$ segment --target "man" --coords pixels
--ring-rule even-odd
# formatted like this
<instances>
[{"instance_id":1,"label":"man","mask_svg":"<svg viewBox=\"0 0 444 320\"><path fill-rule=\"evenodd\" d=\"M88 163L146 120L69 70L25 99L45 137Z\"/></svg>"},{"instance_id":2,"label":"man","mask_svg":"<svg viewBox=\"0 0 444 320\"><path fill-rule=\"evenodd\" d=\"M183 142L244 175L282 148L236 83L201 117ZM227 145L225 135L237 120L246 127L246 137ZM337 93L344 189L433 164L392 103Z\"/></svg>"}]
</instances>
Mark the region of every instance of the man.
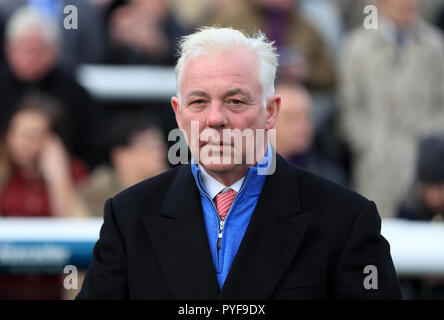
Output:
<instances>
[{"instance_id":1,"label":"man","mask_svg":"<svg viewBox=\"0 0 444 320\"><path fill-rule=\"evenodd\" d=\"M422 135L441 129L444 122L444 44L440 32L419 17L419 0L377 0L379 16L377 30L366 30L361 26L350 35L344 45L341 71L342 79L341 92L342 100L341 125L344 130L344 136L350 147L353 159L352 166L352 187L365 196L375 200L382 218L389 218L395 215L398 202L407 185L413 180L416 143Z\"/></svg>"},{"instance_id":2,"label":"man","mask_svg":"<svg viewBox=\"0 0 444 320\"><path fill-rule=\"evenodd\" d=\"M239 31L227 28L203 28L183 39L176 74L178 96L171 99L178 125L184 132L194 160L191 165L184 165L136 185L107 201L103 226L93 254L93 260L78 298L87 299L396 299L401 296L387 241L379 234L380 222L374 203L348 190L291 165L278 155L274 155L268 139L277 120L281 99L274 92L274 81L277 65L275 50L262 34L250 39ZM370 289L365 283L364 268L369 265L377 267L378 288ZM243 135L248 143L239 145L225 132L229 131L254 132L253 138ZM252 143L254 152L247 152Z\"/></svg>"}]
</instances>

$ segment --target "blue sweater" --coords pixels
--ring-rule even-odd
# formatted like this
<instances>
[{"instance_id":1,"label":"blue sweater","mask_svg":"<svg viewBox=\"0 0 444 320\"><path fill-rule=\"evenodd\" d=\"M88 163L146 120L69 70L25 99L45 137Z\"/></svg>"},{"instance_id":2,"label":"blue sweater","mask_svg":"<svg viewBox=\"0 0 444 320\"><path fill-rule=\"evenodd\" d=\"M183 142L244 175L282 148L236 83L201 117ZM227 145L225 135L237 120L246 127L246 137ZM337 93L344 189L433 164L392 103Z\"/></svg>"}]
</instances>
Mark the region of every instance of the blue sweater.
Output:
<instances>
[{"instance_id":1,"label":"blue sweater","mask_svg":"<svg viewBox=\"0 0 444 320\"><path fill-rule=\"evenodd\" d=\"M212 200L205 189L201 180L201 175L199 167L195 164L191 165L192 172L201 195L201 203L203 210L204 220L210 248L217 276L219 287L222 288L244 235L256 205L264 184L266 176L261 174L263 171L257 172L262 168L266 167L267 163L263 164L259 164L254 167L249 167L242 185L229 211L224 223L220 249L217 248L218 238L220 227L220 219L214 204ZM270 154L270 146L266 154Z\"/></svg>"}]
</instances>

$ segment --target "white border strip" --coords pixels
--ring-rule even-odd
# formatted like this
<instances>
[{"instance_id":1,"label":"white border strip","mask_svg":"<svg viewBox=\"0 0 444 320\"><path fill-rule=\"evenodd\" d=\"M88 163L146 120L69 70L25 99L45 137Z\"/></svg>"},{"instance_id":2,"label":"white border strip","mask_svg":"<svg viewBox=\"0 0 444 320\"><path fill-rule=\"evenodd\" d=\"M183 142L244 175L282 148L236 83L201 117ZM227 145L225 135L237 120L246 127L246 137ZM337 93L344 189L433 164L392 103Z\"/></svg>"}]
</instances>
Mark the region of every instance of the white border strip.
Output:
<instances>
[{"instance_id":1,"label":"white border strip","mask_svg":"<svg viewBox=\"0 0 444 320\"><path fill-rule=\"evenodd\" d=\"M5 241L9 242L14 241L98 241L100 229L103 222L103 218L87 218L83 219L69 218L0 218L0 241Z\"/></svg>"}]
</instances>

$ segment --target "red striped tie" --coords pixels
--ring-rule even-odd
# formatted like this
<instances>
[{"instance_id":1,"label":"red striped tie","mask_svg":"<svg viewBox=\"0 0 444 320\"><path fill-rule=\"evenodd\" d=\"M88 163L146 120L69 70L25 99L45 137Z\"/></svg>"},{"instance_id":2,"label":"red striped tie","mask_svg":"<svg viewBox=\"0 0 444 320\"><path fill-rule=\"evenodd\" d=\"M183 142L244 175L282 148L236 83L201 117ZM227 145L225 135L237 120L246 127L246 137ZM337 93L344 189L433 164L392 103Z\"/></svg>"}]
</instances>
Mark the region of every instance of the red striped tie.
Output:
<instances>
[{"instance_id":1,"label":"red striped tie","mask_svg":"<svg viewBox=\"0 0 444 320\"><path fill-rule=\"evenodd\" d=\"M233 201L234 201L235 198L237 193L235 190L229 189L229 191L222 193L217 194L216 197L216 206L218 213L219 216L222 221L224 221Z\"/></svg>"}]
</instances>

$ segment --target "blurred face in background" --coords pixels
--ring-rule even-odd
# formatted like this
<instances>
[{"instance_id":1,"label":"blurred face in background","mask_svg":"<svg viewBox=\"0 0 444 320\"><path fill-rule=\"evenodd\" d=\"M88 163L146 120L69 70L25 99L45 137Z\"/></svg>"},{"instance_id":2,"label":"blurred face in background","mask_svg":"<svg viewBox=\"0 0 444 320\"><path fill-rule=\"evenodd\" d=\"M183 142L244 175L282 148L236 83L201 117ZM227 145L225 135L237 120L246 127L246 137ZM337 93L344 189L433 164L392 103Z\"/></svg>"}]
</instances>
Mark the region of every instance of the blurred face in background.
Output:
<instances>
[{"instance_id":1,"label":"blurred face in background","mask_svg":"<svg viewBox=\"0 0 444 320\"><path fill-rule=\"evenodd\" d=\"M383 14L396 25L399 27L407 27L415 23L419 15L419 0L378 0L379 6L382 13Z\"/></svg>"},{"instance_id":2,"label":"blurred face in background","mask_svg":"<svg viewBox=\"0 0 444 320\"><path fill-rule=\"evenodd\" d=\"M435 184L437 185L425 184L427 185L423 185L423 193L424 201L429 209L440 212L440 211L444 211L444 184Z\"/></svg>"},{"instance_id":3,"label":"blurred face in background","mask_svg":"<svg viewBox=\"0 0 444 320\"><path fill-rule=\"evenodd\" d=\"M11 120L6 135L6 139L7 151L13 163L18 166L25 169L36 169L38 165L38 161L40 153L43 148L45 142L50 133L49 125L50 126L48 117L42 113L35 110L23 110L15 114Z\"/></svg>"},{"instance_id":4,"label":"blurred face in background","mask_svg":"<svg viewBox=\"0 0 444 320\"><path fill-rule=\"evenodd\" d=\"M112 154L112 158L113 164L117 171L123 175L122 179L128 184L132 184L143 180L161 173L167 169L167 148L163 140L162 133L155 129L148 129L135 134L131 140L129 145L117 147Z\"/></svg>"},{"instance_id":5,"label":"blurred face in background","mask_svg":"<svg viewBox=\"0 0 444 320\"><path fill-rule=\"evenodd\" d=\"M31 30L13 39L6 45L6 56L10 67L15 76L20 80L24 82L36 82L43 78L55 64L57 60L57 50L55 46L47 43L39 32Z\"/></svg>"},{"instance_id":6,"label":"blurred face in background","mask_svg":"<svg viewBox=\"0 0 444 320\"><path fill-rule=\"evenodd\" d=\"M311 116L311 103L309 95L304 89L288 84L276 86L277 93L281 96L282 102L280 112L276 126L276 151L285 157L306 152L310 147L312 140L313 126Z\"/></svg>"}]
</instances>

